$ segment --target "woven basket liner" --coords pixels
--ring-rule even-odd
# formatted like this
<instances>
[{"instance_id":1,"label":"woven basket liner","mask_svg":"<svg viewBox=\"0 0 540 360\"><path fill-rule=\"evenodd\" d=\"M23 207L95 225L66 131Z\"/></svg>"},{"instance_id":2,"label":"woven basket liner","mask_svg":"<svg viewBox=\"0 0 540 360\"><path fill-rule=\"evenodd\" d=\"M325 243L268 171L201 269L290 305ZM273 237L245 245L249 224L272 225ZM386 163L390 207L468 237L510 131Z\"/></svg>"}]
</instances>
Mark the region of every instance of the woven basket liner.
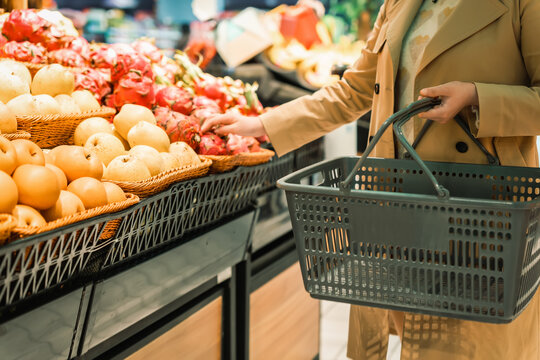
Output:
<instances>
[{"instance_id":1,"label":"woven basket liner","mask_svg":"<svg viewBox=\"0 0 540 360\"><path fill-rule=\"evenodd\" d=\"M207 174L213 162L204 156L200 156L202 162L200 165L183 167L166 171L145 180L133 182L121 181L116 181L105 179L104 180L114 183L120 186L124 191L135 194L142 198L150 196L165 190L171 185L178 182L204 176Z\"/></svg>"},{"instance_id":2,"label":"woven basket liner","mask_svg":"<svg viewBox=\"0 0 540 360\"><path fill-rule=\"evenodd\" d=\"M31 138L31 134L25 131L19 130L18 130L14 133L4 133L0 134L1 135L9 140L24 139L29 139Z\"/></svg>"},{"instance_id":3,"label":"woven basket liner","mask_svg":"<svg viewBox=\"0 0 540 360\"><path fill-rule=\"evenodd\" d=\"M258 152L248 153L243 153L235 155L226 155L222 156L214 155L204 155L212 161L212 166L209 172L216 173L226 172L233 169L238 166L253 166L265 163L269 161L274 155L273 151L265 149L260 149L262 150Z\"/></svg>"},{"instance_id":4,"label":"woven basket liner","mask_svg":"<svg viewBox=\"0 0 540 360\"><path fill-rule=\"evenodd\" d=\"M32 77L42 68L47 65L49 64L45 63L37 63L23 62L19 62L25 65L30 72ZM17 61L14 59L8 58L15 61Z\"/></svg>"},{"instance_id":5,"label":"woven basket liner","mask_svg":"<svg viewBox=\"0 0 540 360\"><path fill-rule=\"evenodd\" d=\"M16 218L9 214L0 214L0 245L3 245L6 240L10 238L11 232L15 227L17 223Z\"/></svg>"},{"instance_id":6,"label":"woven basket liner","mask_svg":"<svg viewBox=\"0 0 540 360\"><path fill-rule=\"evenodd\" d=\"M12 240L23 237L37 234L52 230L71 224L104 214L115 212L125 209L139 202L139 197L136 195L128 193L125 201L118 202L90 209L59 219L49 222L45 226L39 227L34 226L24 227L15 227L12 231ZM109 222L114 222L115 220Z\"/></svg>"},{"instance_id":7,"label":"woven basket liner","mask_svg":"<svg viewBox=\"0 0 540 360\"><path fill-rule=\"evenodd\" d=\"M46 66L52 64L56 64L54 63L36 63L24 62L20 62L25 65L30 72L32 76L32 77L42 68ZM72 67L67 67L69 66L61 65L65 68L69 70L73 69L77 69L76 68Z\"/></svg>"},{"instance_id":8,"label":"woven basket liner","mask_svg":"<svg viewBox=\"0 0 540 360\"><path fill-rule=\"evenodd\" d=\"M101 117L108 118L115 114L115 109L108 107L100 107L102 108L91 111L79 113L46 115L33 115L17 116L18 128L31 134L32 140L40 147L45 148L54 147L60 145L66 145L73 144L73 135L77 126L84 120L91 117Z\"/></svg>"}]
</instances>

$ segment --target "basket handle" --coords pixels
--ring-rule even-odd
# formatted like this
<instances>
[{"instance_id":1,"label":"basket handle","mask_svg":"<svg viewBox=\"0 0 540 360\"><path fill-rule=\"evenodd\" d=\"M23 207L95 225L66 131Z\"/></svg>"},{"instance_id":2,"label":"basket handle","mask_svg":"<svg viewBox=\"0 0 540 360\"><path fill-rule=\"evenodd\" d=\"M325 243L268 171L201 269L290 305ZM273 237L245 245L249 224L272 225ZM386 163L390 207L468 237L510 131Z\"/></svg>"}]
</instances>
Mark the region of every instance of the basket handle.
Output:
<instances>
[{"instance_id":1,"label":"basket handle","mask_svg":"<svg viewBox=\"0 0 540 360\"><path fill-rule=\"evenodd\" d=\"M373 137L364 153L354 166L345 180L340 183L340 189L344 192L350 191L350 184L356 172L360 169L367 159L369 155L388 127L394 123L394 131L399 141L423 170L433 184L439 198L444 199L449 199L449 193L447 189L440 185L434 176L421 159L413 148L408 142L405 137L402 130L402 125L416 115L431 109L435 106L440 104L441 100L437 98L424 98L410 104L405 108L395 113L386 120Z\"/></svg>"}]
</instances>

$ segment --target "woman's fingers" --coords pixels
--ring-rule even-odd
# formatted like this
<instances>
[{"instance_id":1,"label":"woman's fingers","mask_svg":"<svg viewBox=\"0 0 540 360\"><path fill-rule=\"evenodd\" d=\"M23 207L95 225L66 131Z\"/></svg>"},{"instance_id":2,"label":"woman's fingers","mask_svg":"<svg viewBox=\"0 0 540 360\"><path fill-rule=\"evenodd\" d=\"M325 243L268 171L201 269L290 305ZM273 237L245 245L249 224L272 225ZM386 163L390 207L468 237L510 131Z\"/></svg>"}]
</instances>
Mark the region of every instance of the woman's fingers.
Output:
<instances>
[{"instance_id":1,"label":"woman's fingers","mask_svg":"<svg viewBox=\"0 0 540 360\"><path fill-rule=\"evenodd\" d=\"M429 119L440 123L445 123L451 119L456 115L451 113L447 107L442 106L438 106L428 111L419 114L417 115L421 118Z\"/></svg>"},{"instance_id":2,"label":"woman's fingers","mask_svg":"<svg viewBox=\"0 0 540 360\"><path fill-rule=\"evenodd\" d=\"M213 130L217 135L226 135L230 133L245 136L252 136L256 137L266 135L266 132L259 117L249 117L234 113L227 113L213 116L204 121L200 131L203 133Z\"/></svg>"},{"instance_id":3,"label":"woman's fingers","mask_svg":"<svg viewBox=\"0 0 540 360\"><path fill-rule=\"evenodd\" d=\"M420 90L420 96L425 97L440 98L441 104L428 111L418 114L419 118L426 118L437 122L444 123L454 118L464 107L478 104L478 98L475 85L471 83L453 81L448 83Z\"/></svg>"},{"instance_id":4,"label":"woman's fingers","mask_svg":"<svg viewBox=\"0 0 540 360\"><path fill-rule=\"evenodd\" d=\"M207 132L212 129L220 126L230 124L234 122L235 121L234 116L233 114L220 114L211 117L205 120L201 128L201 132L203 133Z\"/></svg>"},{"instance_id":5,"label":"woman's fingers","mask_svg":"<svg viewBox=\"0 0 540 360\"><path fill-rule=\"evenodd\" d=\"M428 88L421 89L420 91L420 95L424 97L433 97L431 98L446 96L450 95L453 91L455 86L454 82L444 84Z\"/></svg>"},{"instance_id":6,"label":"woman's fingers","mask_svg":"<svg viewBox=\"0 0 540 360\"><path fill-rule=\"evenodd\" d=\"M231 134L236 134L237 132L236 126L234 124L232 125L221 126L215 129L214 131L217 135L221 135L223 136L233 133Z\"/></svg>"}]
</instances>

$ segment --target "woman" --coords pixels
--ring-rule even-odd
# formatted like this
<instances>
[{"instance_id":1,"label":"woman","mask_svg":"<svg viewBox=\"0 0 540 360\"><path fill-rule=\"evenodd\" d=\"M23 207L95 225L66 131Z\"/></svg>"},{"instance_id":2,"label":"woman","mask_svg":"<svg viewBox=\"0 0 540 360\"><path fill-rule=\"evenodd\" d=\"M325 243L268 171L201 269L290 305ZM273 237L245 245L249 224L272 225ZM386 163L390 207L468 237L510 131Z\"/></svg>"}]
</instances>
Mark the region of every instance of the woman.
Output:
<instances>
[{"instance_id":1,"label":"woman","mask_svg":"<svg viewBox=\"0 0 540 360\"><path fill-rule=\"evenodd\" d=\"M310 96L300 98L279 107L259 117L258 121L238 115L222 115L206 121L203 131L215 127L219 134L235 133L254 136L268 135L278 154L283 154L301 146L348 122L352 122L372 107L370 135L374 134L384 121L397 110L421 96L441 97L442 104L409 122L405 131L410 141L416 138L426 118L436 121L417 146L417 151L424 160L486 164L487 158L452 119L458 112L467 120L471 131L490 152L500 160L501 165L539 166L535 138L540 132L540 0L387 0L382 6L372 33L359 59L337 84L322 89ZM350 309L348 356L354 359L385 359L389 329L395 327L402 340L402 359L540 359L540 297L537 293L522 314L510 324L496 325L355 306ZM403 156L389 128L375 148L373 156L390 158Z\"/></svg>"}]
</instances>

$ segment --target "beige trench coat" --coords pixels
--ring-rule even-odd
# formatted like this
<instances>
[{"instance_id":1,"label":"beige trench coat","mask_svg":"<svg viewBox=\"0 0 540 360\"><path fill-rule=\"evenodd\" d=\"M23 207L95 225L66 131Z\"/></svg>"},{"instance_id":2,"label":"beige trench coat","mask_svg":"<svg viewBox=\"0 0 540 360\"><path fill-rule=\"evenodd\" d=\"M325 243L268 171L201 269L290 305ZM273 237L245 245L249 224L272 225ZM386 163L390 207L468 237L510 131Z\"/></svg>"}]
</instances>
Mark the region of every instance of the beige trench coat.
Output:
<instances>
[{"instance_id":1,"label":"beige trench coat","mask_svg":"<svg viewBox=\"0 0 540 360\"><path fill-rule=\"evenodd\" d=\"M467 117L475 134L489 151L498 156L502 165L539 166L535 136L540 134L540 0L462 0L452 15L428 44L415 79L415 93L424 88L452 81L467 81L476 83L479 99L479 128L472 126L474 118ZM278 154L284 154L329 132L372 109L370 135L374 134L381 125L395 110L394 87L403 38L423 0L387 0L381 9L373 31L359 59L337 84L324 88L310 96L303 97L281 106L262 116L262 122ZM507 325L494 325L458 320L400 313L365 307L352 306L350 318L348 356L356 359L385 359L389 328L397 322L397 327L402 336L402 359L503 359L522 360L540 359L540 297L537 293L531 303L517 320ZM486 158L453 122L444 125L434 124L416 149L423 159L467 163L487 163ZM390 128L375 148L373 156L390 158L394 157L394 139ZM461 153L456 150L456 142L468 143L468 151Z\"/></svg>"}]
</instances>

